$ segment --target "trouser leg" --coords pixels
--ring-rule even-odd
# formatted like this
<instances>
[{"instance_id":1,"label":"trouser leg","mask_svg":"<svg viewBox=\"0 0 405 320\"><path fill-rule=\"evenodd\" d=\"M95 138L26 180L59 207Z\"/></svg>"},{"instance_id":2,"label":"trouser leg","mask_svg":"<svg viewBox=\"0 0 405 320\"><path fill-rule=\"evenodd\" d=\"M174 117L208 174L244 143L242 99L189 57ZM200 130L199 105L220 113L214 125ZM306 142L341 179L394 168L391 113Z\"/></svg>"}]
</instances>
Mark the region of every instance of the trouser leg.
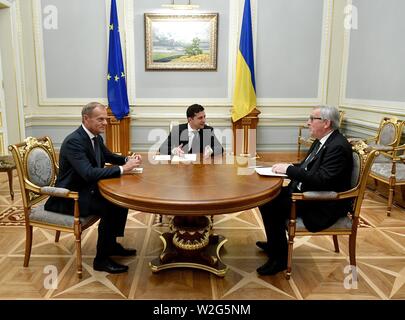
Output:
<instances>
[{"instance_id":1,"label":"trouser leg","mask_svg":"<svg viewBox=\"0 0 405 320\"><path fill-rule=\"evenodd\" d=\"M284 257L287 255L287 251L286 224L285 226L286 220L289 217L291 206L290 194L287 188L283 188L280 194L273 200L259 207L263 221L269 249L268 254L274 257Z\"/></svg>"},{"instance_id":2,"label":"trouser leg","mask_svg":"<svg viewBox=\"0 0 405 320\"><path fill-rule=\"evenodd\" d=\"M96 258L104 258L110 255L110 253L113 249L116 243L116 237L120 237L124 235L124 232L128 213L128 209L117 206L103 198L100 199L103 199L92 205L91 211L101 216L100 222L98 228L97 253Z\"/></svg>"}]
</instances>

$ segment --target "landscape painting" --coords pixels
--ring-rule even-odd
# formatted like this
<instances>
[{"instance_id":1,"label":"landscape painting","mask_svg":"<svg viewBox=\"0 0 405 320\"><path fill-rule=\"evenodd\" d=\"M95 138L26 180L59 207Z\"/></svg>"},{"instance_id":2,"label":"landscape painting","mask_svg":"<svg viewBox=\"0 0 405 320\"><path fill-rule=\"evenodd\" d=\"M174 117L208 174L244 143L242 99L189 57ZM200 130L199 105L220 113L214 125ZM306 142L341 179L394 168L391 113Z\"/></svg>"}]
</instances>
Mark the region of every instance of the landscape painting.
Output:
<instances>
[{"instance_id":1,"label":"landscape painting","mask_svg":"<svg viewBox=\"0 0 405 320\"><path fill-rule=\"evenodd\" d=\"M187 15L172 15L145 13L145 58L146 70L217 70L217 42L218 14L214 13Z\"/></svg>"}]
</instances>

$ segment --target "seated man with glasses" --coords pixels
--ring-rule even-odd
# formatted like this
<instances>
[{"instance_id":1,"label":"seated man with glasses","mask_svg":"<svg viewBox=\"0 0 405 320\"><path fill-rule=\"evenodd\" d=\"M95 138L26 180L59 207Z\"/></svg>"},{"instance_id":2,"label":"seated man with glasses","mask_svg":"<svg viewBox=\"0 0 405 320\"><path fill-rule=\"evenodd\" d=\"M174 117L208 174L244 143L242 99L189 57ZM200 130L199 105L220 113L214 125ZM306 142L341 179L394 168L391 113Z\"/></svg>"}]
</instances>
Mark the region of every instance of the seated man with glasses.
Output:
<instances>
[{"instance_id":1,"label":"seated man with glasses","mask_svg":"<svg viewBox=\"0 0 405 320\"><path fill-rule=\"evenodd\" d=\"M307 157L300 164L280 163L273 166L273 172L286 174L291 181L289 185L283 188L280 194L273 200L259 207L263 220L267 242L259 241L255 244L261 249L268 253L269 259L265 264L256 270L261 275L273 275L287 268L287 256L288 248L286 234L286 220L289 216L292 202L290 197L292 192L319 191L331 191L340 192L350 189L351 175L353 163L351 146L347 140L339 131L339 113L337 108L332 106L321 106L313 109L307 123L312 137L316 139L309 150ZM297 215L301 217L306 228L313 233L331 227L341 216L345 216L351 203L345 200L339 201L323 201L319 202L303 201L297 205Z\"/></svg>"}]
</instances>

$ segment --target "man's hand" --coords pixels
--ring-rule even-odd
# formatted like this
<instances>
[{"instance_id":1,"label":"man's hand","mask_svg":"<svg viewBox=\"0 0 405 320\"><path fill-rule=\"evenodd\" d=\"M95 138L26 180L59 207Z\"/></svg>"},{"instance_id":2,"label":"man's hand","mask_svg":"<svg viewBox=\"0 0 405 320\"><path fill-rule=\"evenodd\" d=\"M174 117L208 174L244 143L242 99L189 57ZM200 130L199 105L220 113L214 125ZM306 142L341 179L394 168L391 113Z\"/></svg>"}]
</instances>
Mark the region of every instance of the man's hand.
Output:
<instances>
[{"instance_id":1,"label":"man's hand","mask_svg":"<svg viewBox=\"0 0 405 320\"><path fill-rule=\"evenodd\" d=\"M272 170L274 173L285 174L288 167L292 165L293 164L287 163L278 163L272 166Z\"/></svg>"},{"instance_id":2,"label":"man's hand","mask_svg":"<svg viewBox=\"0 0 405 320\"><path fill-rule=\"evenodd\" d=\"M179 146L172 149L172 155L176 155L180 157L184 157L184 152L182 148L183 148L183 144L180 144Z\"/></svg>"},{"instance_id":3,"label":"man's hand","mask_svg":"<svg viewBox=\"0 0 405 320\"><path fill-rule=\"evenodd\" d=\"M208 145L207 145L204 150L204 159L207 159L211 157L209 156L211 156L213 152L212 148Z\"/></svg>"},{"instance_id":4,"label":"man's hand","mask_svg":"<svg viewBox=\"0 0 405 320\"><path fill-rule=\"evenodd\" d=\"M129 172L140 165L142 162L142 157L139 155L133 154L127 158L127 162L122 166L124 173Z\"/></svg>"}]
</instances>

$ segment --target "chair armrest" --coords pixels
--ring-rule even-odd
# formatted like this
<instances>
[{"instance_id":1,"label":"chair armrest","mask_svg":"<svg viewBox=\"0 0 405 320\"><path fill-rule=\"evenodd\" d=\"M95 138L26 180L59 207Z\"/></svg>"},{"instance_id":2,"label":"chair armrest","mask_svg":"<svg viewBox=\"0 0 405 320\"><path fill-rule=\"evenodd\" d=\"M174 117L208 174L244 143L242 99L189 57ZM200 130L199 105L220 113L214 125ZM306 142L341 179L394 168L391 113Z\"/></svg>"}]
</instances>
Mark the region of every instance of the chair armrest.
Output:
<instances>
[{"instance_id":1,"label":"chair armrest","mask_svg":"<svg viewBox=\"0 0 405 320\"><path fill-rule=\"evenodd\" d=\"M73 192L68 189L64 188L54 187L47 186L45 187L41 187L40 190L41 193L44 194L57 197L72 198L78 199L78 194L77 192Z\"/></svg>"},{"instance_id":2,"label":"chair armrest","mask_svg":"<svg viewBox=\"0 0 405 320\"><path fill-rule=\"evenodd\" d=\"M370 151L374 150L381 151L393 151L394 149L395 148L391 146L379 145L375 145L373 146L369 146L369 149L372 149L368 151Z\"/></svg>"},{"instance_id":3,"label":"chair armrest","mask_svg":"<svg viewBox=\"0 0 405 320\"><path fill-rule=\"evenodd\" d=\"M333 191L307 191L309 192L297 193L293 193L292 195L292 199L295 200L328 200L337 199L338 197L338 193Z\"/></svg>"},{"instance_id":4,"label":"chair armrest","mask_svg":"<svg viewBox=\"0 0 405 320\"><path fill-rule=\"evenodd\" d=\"M398 151L405 150L405 144L401 144L403 145L400 145L394 148L395 151Z\"/></svg>"}]
</instances>

